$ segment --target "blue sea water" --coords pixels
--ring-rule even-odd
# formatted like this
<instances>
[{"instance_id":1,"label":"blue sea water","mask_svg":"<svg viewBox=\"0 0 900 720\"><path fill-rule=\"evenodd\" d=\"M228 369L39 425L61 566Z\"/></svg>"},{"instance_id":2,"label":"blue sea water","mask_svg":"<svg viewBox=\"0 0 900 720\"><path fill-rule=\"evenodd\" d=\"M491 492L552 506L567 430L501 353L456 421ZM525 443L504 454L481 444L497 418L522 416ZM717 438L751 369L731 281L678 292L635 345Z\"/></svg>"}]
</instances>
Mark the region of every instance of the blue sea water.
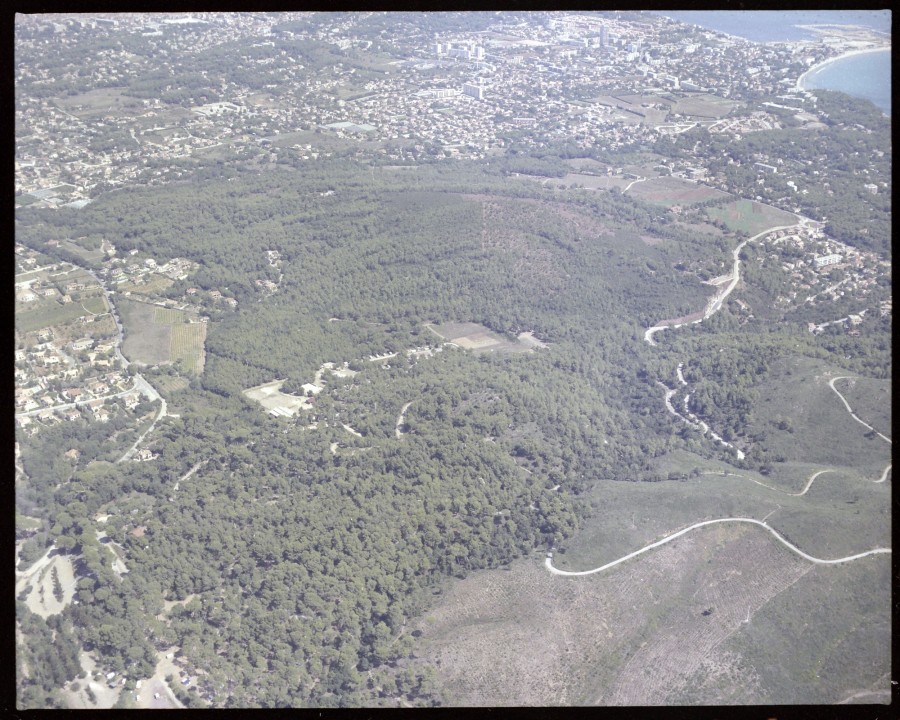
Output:
<instances>
[{"instance_id":1,"label":"blue sea water","mask_svg":"<svg viewBox=\"0 0 900 720\"><path fill-rule=\"evenodd\" d=\"M756 42L782 42L794 40L809 40L817 37L812 32L802 29L797 25L834 24L861 25L891 35L891 12L886 10L880 11L844 10L836 11L818 10L800 11L786 10L782 11L677 11L656 13L687 23L737 36Z\"/></svg>"},{"instance_id":2,"label":"blue sea water","mask_svg":"<svg viewBox=\"0 0 900 720\"><path fill-rule=\"evenodd\" d=\"M798 11L786 10L782 11L677 11L656 13L690 24L740 37L756 42L784 42L815 39L816 34L796 26L801 25L839 24L864 26L882 32L889 38L891 34L891 12L887 10L869 11L841 10L837 11L817 10ZM828 65L804 80L804 87L836 90L871 101L887 114L891 114L891 52L879 52L854 56Z\"/></svg>"},{"instance_id":3,"label":"blue sea water","mask_svg":"<svg viewBox=\"0 0 900 720\"><path fill-rule=\"evenodd\" d=\"M887 51L853 56L827 65L807 76L802 83L805 89L824 89L837 90L854 96L868 99L887 114L891 114L891 51Z\"/></svg>"}]
</instances>

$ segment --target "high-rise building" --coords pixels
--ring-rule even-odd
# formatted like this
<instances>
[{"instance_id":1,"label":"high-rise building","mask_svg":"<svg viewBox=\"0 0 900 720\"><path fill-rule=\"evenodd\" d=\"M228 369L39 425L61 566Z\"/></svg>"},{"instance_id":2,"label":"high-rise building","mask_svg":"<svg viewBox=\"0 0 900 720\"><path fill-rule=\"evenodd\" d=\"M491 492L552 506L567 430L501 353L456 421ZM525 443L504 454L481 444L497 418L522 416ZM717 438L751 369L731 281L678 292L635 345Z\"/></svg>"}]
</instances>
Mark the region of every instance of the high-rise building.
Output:
<instances>
[{"instance_id":1,"label":"high-rise building","mask_svg":"<svg viewBox=\"0 0 900 720\"><path fill-rule=\"evenodd\" d=\"M608 43L608 34L607 29L605 25L601 25L599 29L599 36L600 46L605 48Z\"/></svg>"},{"instance_id":2,"label":"high-rise building","mask_svg":"<svg viewBox=\"0 0 900 720\"><path fill-rule=\"evenodd\" d=\"M463 86L463 93L478 100L482 100L484 97L484 87L473 83L465 83Z\"/></svg>"}]
</instances>

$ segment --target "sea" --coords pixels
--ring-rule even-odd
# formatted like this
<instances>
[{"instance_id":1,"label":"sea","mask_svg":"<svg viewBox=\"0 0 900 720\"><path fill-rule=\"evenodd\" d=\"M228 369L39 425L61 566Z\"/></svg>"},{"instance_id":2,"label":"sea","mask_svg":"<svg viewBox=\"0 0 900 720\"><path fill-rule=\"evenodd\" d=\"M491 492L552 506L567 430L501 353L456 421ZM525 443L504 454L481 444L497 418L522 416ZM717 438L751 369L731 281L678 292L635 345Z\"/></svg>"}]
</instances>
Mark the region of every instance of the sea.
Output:
<instances>
[{"instance_id":1,"label":"sea","mask_svg":"<svg viewBox=\"0 0 900 720\"><path fill-rule=\"evenodd\" d=\"M815 34L799 26L819 24L841 24L866 26L891 37L891 12L886 10L871 11L855 10L820 11L814 10L780 11L676 11L656 13L682 22L725 33L756 42L780 42L815 39ZM804 87L837 90L853 96L868 99L889 116L891 112L891 52L886 51L853 56L829 65L805 80Z\"/></svg>"}]
</instances>

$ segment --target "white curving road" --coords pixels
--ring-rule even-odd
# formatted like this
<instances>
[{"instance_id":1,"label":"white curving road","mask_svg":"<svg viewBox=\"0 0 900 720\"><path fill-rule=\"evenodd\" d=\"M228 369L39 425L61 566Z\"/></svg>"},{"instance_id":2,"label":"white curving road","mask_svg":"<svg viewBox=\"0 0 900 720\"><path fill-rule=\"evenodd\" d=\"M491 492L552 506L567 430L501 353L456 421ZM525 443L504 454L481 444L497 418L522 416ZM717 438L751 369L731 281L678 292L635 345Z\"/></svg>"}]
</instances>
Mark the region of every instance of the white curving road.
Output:
<instances>
[{"instance_id":1,"label":"white curving road","mask_svg":"<svg viewBox=\"0 0 900 720\"><path fill-rule=\"evenodd\" d=\"M838 376L831 379L828 384L833 391L838 395L851 417L887 442L892 444L892 440L874 429L871 425L860 419L857 415L853 413L852 409L847 401L841 393L834 387L834 382L841 379L853 379L852 376Z\"/></svg>"},{"instance_id":2,"label":"white curving road","mask_svg":"<svg viewBox=\"0 0 900 720\"><path fill-rule=\"evenodd\" d=\"M748 478L754 483L789 496L797 497L805 495L808 491L817 477L825 473L834 472L838 471L830 469L824 469L826 470L821 470L811 475L805 487L799 493L790 493L773 486L761 482L752 478Z\"/></svg>"},{"instance_id":3,"label":"white curving road","mask_svg":"<svg viewBox=\"0 0 900 720\"><path fill-rule=\"evenodd\" d=\"M848 562L877 554L889 554L893 551L889 548L877 548L846 557L834 559L825 559L817 558L806 553L795 546L764 522L755 519L738 517L734 518L724 518L700 522L692 525L600 567L584 571L571 571L559 570L553 566L551 557L546 557L545 566L552 574L564 576L583 576L598 573L611 568L646 552L669 542L695 529L715 524L728 523L747 523L759 526L765 529L790 550L801 557L816 564L830 565Z\"/></svg>"}]
</instances>

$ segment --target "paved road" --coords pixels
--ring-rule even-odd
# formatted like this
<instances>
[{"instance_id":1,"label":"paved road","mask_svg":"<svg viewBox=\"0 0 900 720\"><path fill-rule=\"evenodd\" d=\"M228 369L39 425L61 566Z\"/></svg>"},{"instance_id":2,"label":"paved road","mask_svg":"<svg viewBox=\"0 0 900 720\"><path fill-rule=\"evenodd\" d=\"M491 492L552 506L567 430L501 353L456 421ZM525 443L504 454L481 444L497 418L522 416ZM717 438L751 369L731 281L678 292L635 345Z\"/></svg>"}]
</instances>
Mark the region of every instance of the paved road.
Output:
<instances>
[{"instance_id":1,"label":"paved road","mask_svg":"<svg viewBox=\"0 0 900 720\"><path fill-rule=\"evenodd\" d=\"M638 550L597 568L584 571L566 571L557 569L553 566L551 557L546 558L545 563L546 568L553 574L565 576L583 576L601 572L671 541L695 529L709 525L725 523L748 523L762 527L793 552L803 558L816 564L838 564L848 562L877 554L889 554L893 551L889 548L877 548L846 557L834 559L822 559L809 555L792 544L772 528L764 522L751 518L731 517L699 522L648 545Z\"/></svg>"},{"instance_id":2,"label":"paved road","mask_svg":"<svg viewBox=\"0 0 900 720\"><path fill-rule=\"evenodd\" d=\"M118 393L73 402L64 404L41 408L25 412L16 413L15 417L24 417L36 415L48 411L59 411L81 406L100 400L104 400L122 397L130 394L137 390L150 397L148 393L143 390L140 381L143 381L142 376L136 375L132 387ZM150 388L155 395L159 397L155 390L144 381L144 385Z\"/></svg>"},{"instance_id":3,"label":"paved road","mask_svg":"<svg viewBox=\"0 0 900 720\"><path fill-rule=\"evenodd\" d=\"M148 428L139 436L135 442L123 455L117 462L120 463L130 458L135 452L140 444L148 433L151 432L159 420L167 414L167 406L166 402L139 374L134 377L139 381L155 395L155 399L159 399L160 403L160 408L158 413Z\"/></svg>"},{"instance_id":4,"label":"paved road","mask_svg":"<svg viewBox=\"0 0 900 720\"><path fill-rule=\"evenodd\" d=\"M769 233L798 227L797 223L792 225L771 227L741 242L733 252L733 266L731 274L731 279L727 287L722 292L715 295L710 299L702 319L694 321L690 324L696 324L710 317L721 309L724 302L734 289L740 280L740 253L745 245ZM651 345L657 345L652 337L655 332L671 327L681 327L682 323L673 325L655 325L647 329L644 334L644 340ZM804 224L806 218L801 218L800 226Z\"/></svg>"}]
</instances>

